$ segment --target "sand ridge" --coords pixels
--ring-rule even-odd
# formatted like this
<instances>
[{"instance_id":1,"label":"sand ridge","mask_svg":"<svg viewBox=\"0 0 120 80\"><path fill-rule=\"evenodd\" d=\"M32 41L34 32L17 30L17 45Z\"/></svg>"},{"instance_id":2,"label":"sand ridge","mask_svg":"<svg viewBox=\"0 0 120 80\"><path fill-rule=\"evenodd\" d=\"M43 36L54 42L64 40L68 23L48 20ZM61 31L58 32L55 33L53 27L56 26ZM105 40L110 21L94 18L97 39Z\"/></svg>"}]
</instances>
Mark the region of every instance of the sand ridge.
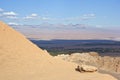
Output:
<instances>
[{"instance_id":1,"label":"sand ridge","mask_svg":"<svg viewBox=\"0 0 120 80\"><path fill-rule=\"evenodd\" d=\"M48 52L39 48L34 44L32 43L24 36L7 25L5 23L1 22L0 23L0 80L118 80L113 77L107 74L102 74L95 72L97 73L83 73L83 74L76 71L75 70L76 64L70 62L66 62L62 60L57 58L52 58L54 57L50 56Z\"/></svg>"}]
</instances>

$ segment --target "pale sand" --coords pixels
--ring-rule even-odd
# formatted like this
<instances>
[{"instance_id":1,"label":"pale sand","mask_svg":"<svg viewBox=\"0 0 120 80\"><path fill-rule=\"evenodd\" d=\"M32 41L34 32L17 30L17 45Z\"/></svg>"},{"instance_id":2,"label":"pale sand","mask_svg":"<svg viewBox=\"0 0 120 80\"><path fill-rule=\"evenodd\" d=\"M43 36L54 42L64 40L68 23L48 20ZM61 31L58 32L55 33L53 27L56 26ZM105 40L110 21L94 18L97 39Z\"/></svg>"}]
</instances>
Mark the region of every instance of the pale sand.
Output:
<instances>
[{"instance_id":1,"label":"pale sand","mask_svg":"<svg viewBox=\"0 0 120 80\"><path fill-rule=\"evenodd\" d=\"M0 80L118 80L113 77L107 74L103 74L95 72L96 73L80 73L74 70L77 65L73 63L63 61L63 60L56 58L54 58L51 56L45 51L39 48L28 40L25 37L2 22L0 22Z\"/></svg>"}]
</instances>

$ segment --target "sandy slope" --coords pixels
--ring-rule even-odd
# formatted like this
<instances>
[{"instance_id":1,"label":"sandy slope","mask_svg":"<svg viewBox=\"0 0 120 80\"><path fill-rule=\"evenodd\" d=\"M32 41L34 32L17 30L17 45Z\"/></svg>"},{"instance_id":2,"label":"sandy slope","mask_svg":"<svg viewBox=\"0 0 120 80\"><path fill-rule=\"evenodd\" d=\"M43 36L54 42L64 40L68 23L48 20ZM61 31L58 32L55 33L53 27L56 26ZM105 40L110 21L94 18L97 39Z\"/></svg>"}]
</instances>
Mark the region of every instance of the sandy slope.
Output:
<instances>
[{"instance_id":1,"label":"sandy slope","mask_svg":"<svg viewBox=\"0 0 120 80\"><path fill-rule=\"evenodd\" d=\"M35 45L28 40L22 35L11 28L2 22L0 22L0 80L117 80L111 76L106 74L94 73L80 73L76 71L75 70L76 64L71 63L63 61L60 59L56 59L51 56L45 51L41 49L40 49Z\"/></svg>"}]
</instances>

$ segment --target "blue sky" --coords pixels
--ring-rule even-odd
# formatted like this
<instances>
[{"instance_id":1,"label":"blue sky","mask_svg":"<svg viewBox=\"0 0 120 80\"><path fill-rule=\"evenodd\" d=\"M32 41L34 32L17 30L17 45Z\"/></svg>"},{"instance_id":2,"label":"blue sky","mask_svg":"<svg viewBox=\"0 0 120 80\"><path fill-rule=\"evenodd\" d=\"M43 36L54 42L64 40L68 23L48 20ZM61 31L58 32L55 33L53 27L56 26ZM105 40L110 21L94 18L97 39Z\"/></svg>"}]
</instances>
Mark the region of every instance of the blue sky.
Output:
<instances>
[{"instance_id":1,"label":"blue sky","mask_svg":"<svg viewBox=\"0 0 120 80\"><path fill-rule=\"evenodd\" d=\"M110 26L117 27L115 26L120 26L120 0L11 0L13 1L7 0L0 0L0 8L4 11L2 12L1 10L0 15L1 13L0 19L8 23L25 24L40 24L45 22L52 23L62 23L67 24L71 23L76 24L87 24L100 27L104 26L106 27ZM3 14L4 12L4 16ZM6 17L7 15L7 19ZM5 14L6 13L8 14Z\"/></svg>"}]
</instances>

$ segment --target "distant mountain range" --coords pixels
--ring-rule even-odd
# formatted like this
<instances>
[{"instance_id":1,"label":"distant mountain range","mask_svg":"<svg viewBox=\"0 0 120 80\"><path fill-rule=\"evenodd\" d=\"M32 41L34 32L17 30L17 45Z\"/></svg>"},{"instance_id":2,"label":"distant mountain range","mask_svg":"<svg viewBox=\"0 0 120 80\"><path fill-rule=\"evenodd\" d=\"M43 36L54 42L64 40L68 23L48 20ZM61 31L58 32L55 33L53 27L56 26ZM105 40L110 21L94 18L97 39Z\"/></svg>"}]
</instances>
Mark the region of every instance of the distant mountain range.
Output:
<instances>
[{"instance_id":1,"label":"distant mountain range","mask_svg":"<svg viewBox=\"0 0 120 80\"><path fill-rule=\"evenodd\" d=\"M81 39L99 39L114 40L120 40L120 36L118 35L120 35L119 30L115 29L102 28L98 27L91 26L83 24L58 24L42 23L44 24L36 25L10 25L14 28L22 33L27 36L27 38L37 39L44 40L59 39L74 39L72 40Z\"/></svg>"}]
</instances>

